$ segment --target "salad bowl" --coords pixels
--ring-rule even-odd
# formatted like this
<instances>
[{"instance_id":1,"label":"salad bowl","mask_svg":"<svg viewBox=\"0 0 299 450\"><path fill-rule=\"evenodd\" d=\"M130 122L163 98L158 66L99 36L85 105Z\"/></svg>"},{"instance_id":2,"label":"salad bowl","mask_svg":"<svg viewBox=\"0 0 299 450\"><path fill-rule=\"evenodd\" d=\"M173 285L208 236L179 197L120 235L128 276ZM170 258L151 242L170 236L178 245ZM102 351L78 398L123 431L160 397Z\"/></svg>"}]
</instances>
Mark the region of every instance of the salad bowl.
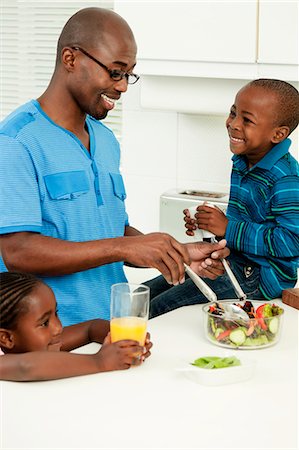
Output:
<instances>
[{"instance_id":1,"label":"salad bowl","mask_svg":"<svg viewBox=\"0 0 299 450\"><path fill-rule=\"evenodd\" d=\"M269 347L275 344L279 341L281 330L284 310L272 302L255 302L255 306L251 301L235 302L228 300L211 302L203 306L203 310L204 330L206 338L212 343L221 347L233 349L257 349ZM233 305L235 304L248 314L246 320L239 316L231 314L227 317L227 305Z\"/></svg>"}]
</instances>

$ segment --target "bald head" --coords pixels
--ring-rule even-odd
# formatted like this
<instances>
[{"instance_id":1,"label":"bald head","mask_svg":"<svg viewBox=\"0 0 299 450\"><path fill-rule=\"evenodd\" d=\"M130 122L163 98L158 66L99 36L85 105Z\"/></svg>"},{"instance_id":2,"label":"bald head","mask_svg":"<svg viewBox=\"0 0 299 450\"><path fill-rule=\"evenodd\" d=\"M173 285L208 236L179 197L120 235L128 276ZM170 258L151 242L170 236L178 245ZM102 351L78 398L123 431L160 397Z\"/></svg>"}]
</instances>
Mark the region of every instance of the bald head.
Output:
<instances>
[{"instance_id":1,"label":"bald head","mask_svg":"<svg viewBox=\"0 0 299 450\"><path fill-rule=\"evenodd\" d=\"M60 63L62 48L76 45L88 48L100 48L105 45L109 39L119 36L123 39L128 39L135 43L133 32L125 20L115 12L104 8L90 7L81 10L74 14L65 25L58 40L56 65Z\"/></svg>"}]
</instances>

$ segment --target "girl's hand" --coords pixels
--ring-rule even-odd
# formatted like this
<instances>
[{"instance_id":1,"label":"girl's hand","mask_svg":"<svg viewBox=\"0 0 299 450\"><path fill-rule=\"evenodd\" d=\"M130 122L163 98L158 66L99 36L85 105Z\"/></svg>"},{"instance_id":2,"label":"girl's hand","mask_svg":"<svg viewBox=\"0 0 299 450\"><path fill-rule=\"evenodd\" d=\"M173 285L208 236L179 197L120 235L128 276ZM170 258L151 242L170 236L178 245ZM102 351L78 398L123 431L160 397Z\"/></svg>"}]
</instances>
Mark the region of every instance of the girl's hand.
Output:
<instances>
[{"instance_id":1,"label":"girl's hand","mask_svg":"<svg viewBox=\"0 0 299 450\"><path fill-rule=\"evenodd\" d=\"M145 344L144 351L141 358L142 360L143 361L151 355L150 349L151 349L153 345L151 341L150 340L150 335L151 334L147 333L145 341Z\"/></svg>"},{"instance_id":2,"label":"girl's hand","mask_svg":"<svg viewBox=\"0 0 299 450\"><path fill-rule=\"evenodd\" d=\"M106 337L100 350L94 355L97 359L102 371L107 371L127 369L131 367L132 365L136 366L141 364L143 360L142 357L144 353L144 349L137 341L129 340L122 340L117 342L111 343L110 332Z\"/></svg>"},{"instance_id":3,"label":"girl's hand","mask_svg":"<svg viewBox=\"0 0 299 450\"><path fill-rule=\"evenodd\" d=\"M110 333L108 333L99 352L95 355L99 360L105 371L128 369L133 365L136 366L140 365L145 359L149 357L151 353L150 350L152 346L152 342L150 340L150 334L147 333L144 347L140 346L138 342L131 340L124 340L113 343L111 343L111 338Z\"/></svg>"}]
</instances>

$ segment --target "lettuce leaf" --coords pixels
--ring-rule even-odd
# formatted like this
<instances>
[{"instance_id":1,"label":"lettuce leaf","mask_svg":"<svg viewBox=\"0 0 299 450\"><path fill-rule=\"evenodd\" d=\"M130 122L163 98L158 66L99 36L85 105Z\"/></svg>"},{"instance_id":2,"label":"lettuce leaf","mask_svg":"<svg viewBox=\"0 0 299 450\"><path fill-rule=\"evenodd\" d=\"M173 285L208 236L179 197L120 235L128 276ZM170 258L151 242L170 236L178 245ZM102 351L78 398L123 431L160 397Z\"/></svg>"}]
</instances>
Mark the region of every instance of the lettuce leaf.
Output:
<instances>
[{"instance_id":1,"label":"lettuce leaf","mask_svg":"<svg viewBox=\"0 0 299 450\"><path fill-rule=\"evenodd\" d=\"M209 369L227 368L228 367L237 366L241 365L241 363L239 359L234 356L228 357L223 357L223 358L215 356L204 356L206 357L201 357L195 360L191 365L202 368Z\"/></svg>"}]
</instances>

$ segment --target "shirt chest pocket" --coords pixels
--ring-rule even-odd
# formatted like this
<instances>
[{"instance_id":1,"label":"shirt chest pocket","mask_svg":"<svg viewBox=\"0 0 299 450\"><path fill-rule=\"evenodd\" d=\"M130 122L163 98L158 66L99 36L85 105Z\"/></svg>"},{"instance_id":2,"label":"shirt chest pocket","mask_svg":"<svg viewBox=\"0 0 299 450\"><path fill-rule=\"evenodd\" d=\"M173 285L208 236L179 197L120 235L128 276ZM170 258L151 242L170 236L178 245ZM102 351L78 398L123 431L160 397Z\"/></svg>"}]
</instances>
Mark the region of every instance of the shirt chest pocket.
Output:
<instances>
[{"instance_id":1,"label":"shirt chest pocket","mask_svg":"<svg viewBox=\"0 0 299 450\"><path fill-rule=\"evenodd\" d=\"M117 173L110 173L110 177L112 181L114 194L120 199L123 200L127 199L126 198L126 193L124 183L121 174Z\"/></svg>"},{"instance_id":2,"label":"shirt chest pocket","mask_svg":"<svg viewBox=\"0 0 299 450\"><path fill-rule=\"evenodd\" d=\"M45 184L50 197L53 200L65 200L74 199L88 192L90 189L88 178L85 171L72 171L70 172L62 172L48 175L44 176Z\"/></svg>"}]
</instances>

